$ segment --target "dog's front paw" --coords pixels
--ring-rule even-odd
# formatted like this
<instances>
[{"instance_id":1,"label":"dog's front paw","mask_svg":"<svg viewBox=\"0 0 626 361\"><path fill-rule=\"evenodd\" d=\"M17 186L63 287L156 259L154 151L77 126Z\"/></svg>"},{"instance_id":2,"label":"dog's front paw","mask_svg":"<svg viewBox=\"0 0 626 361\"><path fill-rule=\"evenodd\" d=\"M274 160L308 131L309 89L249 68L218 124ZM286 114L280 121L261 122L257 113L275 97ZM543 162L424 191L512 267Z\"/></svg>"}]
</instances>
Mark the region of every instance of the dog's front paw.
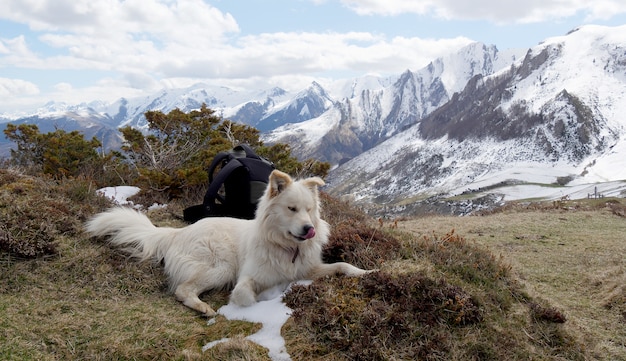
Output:
<instances>
[{"instance_id":1,"label":"dog's front paw","mask_svg":"<svg viewBox=\"0 0 626 361\"><path fill-rule=\"evenodd\" d=\"M254 292L251 288L243 286L237 285L232 292L230 299L231 302L236 305L246 307L250 306L256 302L256 296Z\"/></svg>"},{"instance_id":2,"label":"dog's front paw","mask_svg":"<svg viewBox=\"0 0 626 361\"><path fill-rule=\"evenodd\" d=\"M350 276L362 276L371 273L377 272L379 271L378 269L368 270L359 269L350 274Z\"/></svg>"},{"instance_id":3,"label":"dog's front paw","mask_svg":"<svg viewBox=\"0 0 626 361\"><path fill-rule=\"evenodd\" d=\"M366 270L355 267L351 267L351 268L347 270L346 275L354 277L362 276L371 273L380 271L378 269Z\"/></svg>"},{"instance_id":4,"label":"dog's front paw","mask_svg":"<svg viewBox=\"0 0 626 361\"><path fill-rule=\"evenodd\" d=\"M216 311L211 308L207 303L205 308L202 310L198 310L205 316L209 318L217 315Z\"/></svg>"}]
</instances>

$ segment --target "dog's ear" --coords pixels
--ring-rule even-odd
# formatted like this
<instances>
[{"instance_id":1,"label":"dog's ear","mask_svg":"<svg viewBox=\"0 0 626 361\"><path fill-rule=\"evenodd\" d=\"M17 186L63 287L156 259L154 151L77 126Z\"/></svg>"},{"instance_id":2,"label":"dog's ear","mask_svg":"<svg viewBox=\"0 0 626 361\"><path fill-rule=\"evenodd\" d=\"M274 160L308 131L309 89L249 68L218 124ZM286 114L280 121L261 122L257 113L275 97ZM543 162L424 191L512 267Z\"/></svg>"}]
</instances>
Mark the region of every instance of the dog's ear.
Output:
<instances>
[{"instance_id":1,"label":"dog's ear","mask_svg":"<svg viewBox=\"0 0 626 361\"><path fill-rule=\"evenodd\" d=\"M269 193L269 197L272 198L279 194L294 181L292 179L288 174L274 169L270 175L269 180L269 185L270 189Z\"/></svg>"},{"instance_id":2,"label":"dog's ear","mask_svg":"<svg viewBox=\"0 0 626 361\"><path fill-rule=\"evenodd\" d=\"M313 177L302 180L302 184L311 189L315 191L315 189L316 191L318 186L324 186L325 182L319 177Z\"/></svg>"}]
</instances>

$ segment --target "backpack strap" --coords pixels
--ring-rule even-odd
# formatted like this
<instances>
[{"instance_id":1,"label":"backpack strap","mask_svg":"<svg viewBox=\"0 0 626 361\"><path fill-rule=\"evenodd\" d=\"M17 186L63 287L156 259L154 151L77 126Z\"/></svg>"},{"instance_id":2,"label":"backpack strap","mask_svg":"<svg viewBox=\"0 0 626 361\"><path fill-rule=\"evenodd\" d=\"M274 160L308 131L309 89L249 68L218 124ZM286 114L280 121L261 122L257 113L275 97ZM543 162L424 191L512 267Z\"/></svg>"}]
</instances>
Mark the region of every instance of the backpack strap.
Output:
<instances>
[{"instance_id":1,"label":"backpack strap","mask_svg":"<svg viewBox=\"0 0 626 361\"><path fill-rule=\"evenodd\" d=\"M231 174L234 169L238 168L242 164L235 159L227 160L233 155L227 152L220 152L213 160L208 170L209 185L204 197L202 204L191 206L183 210L183 217L186 222L193 223L210 215L216 215L222 212L222 208L225 202L224 198L218 193L226 178ZM214 174L216 167L225 161L227 162L214 179ZM216 204L216 197L221 202L221 206Z\"/></svg>"},{"instance_id":2,"label":"backpack strap","mask_svg":"<svg viewBox=\"0 0 626 361\"><path fill-rule=\"evenodd\" d=\"M232 172L236 169L244 166L237 158L233 158L223 167L214 179L211 179L208 190L206 192L203 204L205 205L214 206L215 204L215 199L218 199L223 205L225 202L224 198L218 193L220 188L225 181ZM209 173L209 177L212 178L212 171ZM213 163L211 171L214 170Z\"/></svg>"},{"instance_id":3,"label":"backpack strap","mask_svg":"<svg viewBox=\"0 0 626 361\"><path fill-rule=\"evenodd\" d=\"M233 154L229 152L219 152L214 158L211 164L208 169L209 184L211 184L213 181L214 172L218 165L222 163L225 160L231 158L235 158Z\"/></svg>"},{"instance_id":4,"label":"backpack strap","mask_svg":"<svg viewBox=\"0 0 626 361\"><path fill-rule=\"evenodd\" d=\"M208 169L209 185L213 182L214 173L217 166L221 164L225 160L230 159L228 160L240 158L233 152L241 152L245 153L245 158L251 158L260 160L264 160L259 156L246 144L241 144L233 148L233 151L227 151L219 152L214 158L211 164Z\"/></svg>"}]
</instances>

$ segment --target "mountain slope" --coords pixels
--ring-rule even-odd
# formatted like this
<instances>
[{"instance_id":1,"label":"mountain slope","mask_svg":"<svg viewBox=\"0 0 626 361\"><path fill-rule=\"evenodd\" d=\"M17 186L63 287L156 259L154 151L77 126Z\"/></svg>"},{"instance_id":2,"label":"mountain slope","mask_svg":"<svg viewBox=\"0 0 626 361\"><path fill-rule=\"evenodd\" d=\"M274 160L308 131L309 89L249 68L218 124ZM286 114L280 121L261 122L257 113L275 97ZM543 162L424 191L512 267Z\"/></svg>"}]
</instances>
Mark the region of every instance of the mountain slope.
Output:
<instances>
[{"instance_id":1,"label":"mountain slope","mask_svg":"<svg viewBox=\"0 0 626 361\"><path fill-rule=\"evenodd\" d=\"M337 163L360 154L417 122L449 100L453 93L460 91L470 78L478 74L491 74L496 70L509 65L521 52L509 51L502 54L493 46L489 46L479 43L473 43L445 57L434 60L426 67L415 72L407 71L397 77L375 82L379 86L358 88L355 84L364 83L372 84L372 77L370 76L355 81L349 92L344 93L342 100L335 102L333 107L320 117L303 123L286 125L268 133L265 138L268 142L289 142L296 154L302 158L313 157ZM311 139L310 133L316 134L314 143ZM320 140L319 133L324 133Z\"/></svg>"},{"instance_id":2,"label":"mountain slope","mask_svg":"<svg viewBox=\"0 0 626 361\"><path fill-rule=\"evenodd\" d=\"M158 110L166 113L177 108L185 112L200 108L203 103L227 118L253 125L261 119L269 109L273 109L274 105L287 102L292 95L279 88L264 90L241 91L223 87L216 87L203 84L196 84L188 88L163 90L153 95L131 99L121 98L111 104L98 101L73 105L62 103L51 102L27 115L0 115L0 123L10 122L16 124L29 123L37 125L43 133L56 127L67 131L80 130L90 137L104 132L109 136L102 138L105 149L118 149L121 143L121 136L117 129L126 125L145 130L147 126L144 114L148 111ZM9 142L5 139L0 139L0 156L8 154ZM259 111L250 110L256 104L261 104Z\"/></svg>"},{"instance_id":3,"label":"mountain slope","mask_svg":"<svg viewBox=\"0 0 626 361\"><path fill-rule=\"evenodd\" d=\"M149 97L119 100L111 105L96 101L88 104L70 105L52 103L28 116L6 116L0 122L36 123L45 131L55 126L67 130L79 129L104 140L107 149L119 146L120 138L115 128L126 125L145 129L144 113L148 110L170 111L176 107L187 112L205 103L224 117L262 129L265 142L287 142L299 158L311 157L331 162L336 166L329 179L329 190L334 193L351 195L358 200L388 204L404 204L435 194L457 195L465 192L524 182L579 185L585 183L626 179L626 46L626 26L615 27L583 26L564 36L551 38L528 50L499 51L493 46L474 43L433 61L426 67L386 78L370 75L326 85L315 82L298 92L291 93L279 88L264 90L239 90L198 84L188 88L164 90Z\"/></svg>"},{"instance_id":4,"label":"mountain slope","mask_svg":"<svg viewBox=\"0 0 626 361\"><path fill-rule=\"evenodd\" d=\"M613 152L626 150L626 120L621 116L626 110L626 26L615 28L585 26L565 36L551 39L529 50L525 57L511 66L487 77L475 75L461 92L453 95L449 101L413 126L333 171L329 180L331 193L350 194L357 200L380 203L405 204L413 200L439 193L454 195L473 189L498 185L503 183L536 182L548 184L572 180L571 184L586 182L626 179L625 160L610 168L608 163L617 159Z\"/></svg>"},{"instance_id":5,"label":"mountain slope","mask_svg":"<svg viewBox=\"0 0 626 361\"><path fill-rule=\"evenodd\" d=\"M334 101L322 86L314 81L308 88L300 92L287 102L265 113L260 120L253 124L258 129L263 132L271 130L287 123L297 123L314 118L322 114L331 107Z\"/></svg>"}]
</instances>

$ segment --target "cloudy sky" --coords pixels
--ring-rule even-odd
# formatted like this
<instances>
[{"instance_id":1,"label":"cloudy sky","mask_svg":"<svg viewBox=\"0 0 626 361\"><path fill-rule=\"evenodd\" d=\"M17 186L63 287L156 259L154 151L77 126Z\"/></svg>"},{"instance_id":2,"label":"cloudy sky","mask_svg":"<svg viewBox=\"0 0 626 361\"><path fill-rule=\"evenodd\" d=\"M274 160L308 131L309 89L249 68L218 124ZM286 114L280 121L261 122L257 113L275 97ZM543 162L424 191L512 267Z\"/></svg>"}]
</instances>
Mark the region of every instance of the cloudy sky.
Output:
<instances>
[{"instance_id":1,"label":"cloudy sky","mask_svg":"<svg viewBox=\"0 0 626 361\"><path fill-rule=\"evenodd\" d=\"M1 0L0 5L0 114L35 108L50 100L73 103L98 99L108 101L120 98L145 95L169 87L184 87L200 81L237 88L263 88L279 86L289 90L299 89L315 79L321 82L373 73L388 75L421 68L433 59L473 41L496 45L499 49L532 47L545 38L563 35L575 27L586 24L596 24L612 26L626 24L626 1L620 0L258 0Z\"/></svg>"}]
</instances>

